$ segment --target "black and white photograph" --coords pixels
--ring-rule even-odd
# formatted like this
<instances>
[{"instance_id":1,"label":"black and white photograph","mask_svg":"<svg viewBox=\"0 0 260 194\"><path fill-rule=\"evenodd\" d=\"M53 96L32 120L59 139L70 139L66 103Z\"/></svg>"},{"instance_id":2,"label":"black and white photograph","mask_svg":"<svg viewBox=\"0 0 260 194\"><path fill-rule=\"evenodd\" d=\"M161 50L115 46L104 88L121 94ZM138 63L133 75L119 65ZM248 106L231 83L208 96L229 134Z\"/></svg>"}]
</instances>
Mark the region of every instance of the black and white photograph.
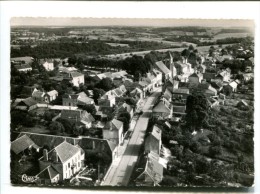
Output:
<instances>
[{"instance_id":1,"label":"black and white photograph","mask_svg":"<svg viewBox=\"0 0 260 194\"><path fill-rule=\"evenodd\" d=\"M249 188L255 185L255 121L254 117L255 109L255 44L256 24L253 19L221 19L141 18L50 17L49 17L11 17L10 22L10 61L9 82L9 111L4 113L10 117L9 135L5 136L11 145L5 148L10 156L10 174L7 178L14 187L36 187L85 189L102 188L144 189L153 187L157 189L194 187Z\"/></svg>"}]
</instances>

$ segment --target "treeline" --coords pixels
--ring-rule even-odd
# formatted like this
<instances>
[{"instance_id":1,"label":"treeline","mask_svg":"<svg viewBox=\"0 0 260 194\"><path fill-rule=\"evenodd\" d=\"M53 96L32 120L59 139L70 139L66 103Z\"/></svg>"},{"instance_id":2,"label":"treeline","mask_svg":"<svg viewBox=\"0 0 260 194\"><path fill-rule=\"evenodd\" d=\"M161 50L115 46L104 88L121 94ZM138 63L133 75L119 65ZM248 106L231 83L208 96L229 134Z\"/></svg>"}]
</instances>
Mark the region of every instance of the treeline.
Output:
<instances>
[{"instance_id":1,"label":"treeline","mask_svg":"<svg viewBox=\"0 0 260 194\"><path fill-rule=\"evenodd\" d=\"M37 46L33 48L29 46L23 46L19 49L11 48L11 57L31 56L35 58L58 58L56 57L63 58L70 57L75 54L82 53L86 55L90 55L94 56L128 52L138 51L142 51L146 49L154 49L152 50L163 48L167 48L166 46L162 46L162 44L154 42L141 42L143 41L126 42L131 46L130 48L114 47L110 46L103 41L97 40L89 40L88 43L79 43L63 41L50 42L46 43L42 43Z\"/></svg>"},{"instance_id":2,"label":"treeline","mask_svg":"<svg viewBox=\"0 0 260 194\"><path fill-rule=\"evenodd\" d=\"M196 33L199 32L207 32L207 28L196 27L190 26L186 26L188 27L168 27L156 28L152 29L152 32L162 32L177 31L192 32Z\"/></svg>"}]
</instances>

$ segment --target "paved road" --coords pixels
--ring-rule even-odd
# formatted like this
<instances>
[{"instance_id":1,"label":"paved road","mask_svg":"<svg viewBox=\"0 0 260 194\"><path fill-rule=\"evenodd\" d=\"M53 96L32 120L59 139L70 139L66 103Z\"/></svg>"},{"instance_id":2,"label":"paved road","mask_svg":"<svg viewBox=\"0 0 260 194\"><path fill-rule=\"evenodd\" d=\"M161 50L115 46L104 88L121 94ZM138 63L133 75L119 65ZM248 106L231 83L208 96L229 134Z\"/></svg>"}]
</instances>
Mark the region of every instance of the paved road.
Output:
<instances>
[{"instance_id":1,"label":"paved road","mask_svg":"<svg viewBox=\"0 0 260 194\"><path fill-rule=\"evenodd\" d=\"M160 91L156 91L158 92L153 93L147 100L143 108L143 112L144 112L138 119L130 140L129 141L125 150L125 151L122 156L114 161L109 172L108 173L105 180L103 181L101 185L117 186L127 186L129 182L132 172L138 159L139 153L140 148L144 140L145 132L147 128L149 119L151 115L153 105L160 94Z\"/></svg>"}]
</instances>

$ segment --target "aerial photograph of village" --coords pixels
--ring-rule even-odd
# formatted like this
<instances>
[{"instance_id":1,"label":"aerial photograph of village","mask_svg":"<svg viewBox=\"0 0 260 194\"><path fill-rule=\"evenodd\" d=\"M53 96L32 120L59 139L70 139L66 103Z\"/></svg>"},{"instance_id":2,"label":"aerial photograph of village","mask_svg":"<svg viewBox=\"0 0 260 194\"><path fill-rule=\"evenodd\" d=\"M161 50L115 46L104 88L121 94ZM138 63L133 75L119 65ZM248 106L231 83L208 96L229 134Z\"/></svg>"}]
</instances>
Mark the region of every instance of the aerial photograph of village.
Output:
<instances>
[{"instance_id":1,"label":"aerial photograph of village","mask_svg":"<svg viewBox=\"0 0 260 194\"><path fill-rule=\"evenodd\" d=\"M10 176L11 184L16 186L75 187L82 187L86 188L107 186L130 187L248 187L254 186L254 24L251 20L223 21L223 25L217 20L208 21L196 20L186 23L180 19L172 21L166 26L158 26L148 20L146 25L129 25L122 23L99 22L100 19L81 19L81 25L75 20L68 20L68 25L49 18L13 18L11 22L10 37L10 64L11 68L10 91L10 158Z\"/></svg>"}]
</instances>

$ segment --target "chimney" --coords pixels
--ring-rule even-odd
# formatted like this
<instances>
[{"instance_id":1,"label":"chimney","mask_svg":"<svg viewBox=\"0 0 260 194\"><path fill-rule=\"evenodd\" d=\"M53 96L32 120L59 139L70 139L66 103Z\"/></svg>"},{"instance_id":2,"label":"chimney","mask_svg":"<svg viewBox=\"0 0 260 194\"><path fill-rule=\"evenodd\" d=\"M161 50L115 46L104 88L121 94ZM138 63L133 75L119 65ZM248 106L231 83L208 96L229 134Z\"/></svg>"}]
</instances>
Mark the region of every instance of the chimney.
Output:
<instances>
[{"instance_id":1,"label":"chimney","mask_svg":"<svg viewBox=\"0 0 260 194\"><path fill-rule=\"evenodd\" d=\"M54 161L57 162L59 161L59 158L57 153L55 149L54 154Z\"/></svg>"},{"instance_id":2,"label":"chimney","mask_svg":"<svg viewBox=\"0 0 260 194\"><path fill-rule=\"evenodd\" d=\"M48 161L48 150L46 149L44 149L43 152L44 161Z\"/></svg>"}]
</instances>

